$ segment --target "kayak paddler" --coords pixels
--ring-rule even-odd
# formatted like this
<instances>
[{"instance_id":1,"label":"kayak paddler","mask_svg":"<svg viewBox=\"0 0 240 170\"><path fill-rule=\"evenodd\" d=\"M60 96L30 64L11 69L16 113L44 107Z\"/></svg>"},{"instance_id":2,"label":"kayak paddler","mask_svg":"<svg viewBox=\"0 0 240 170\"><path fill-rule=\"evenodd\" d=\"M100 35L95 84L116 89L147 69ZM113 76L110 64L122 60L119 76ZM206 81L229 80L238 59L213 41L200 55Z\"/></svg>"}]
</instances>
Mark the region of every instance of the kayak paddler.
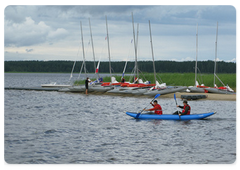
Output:
<instances>
[{"instance_id":1,"label":"kayak paddler","mask_svg":"<svg viewBox=\"0 0 240 170\"><path fill-rule=\"evenodd\" d=\"M158 115L162 115L162 109L160 105L159 105L157 100L154 100L153 104L151 101L150 104L154 107L150 109L143 109L146 111L154 111L154 113ZM152 114L152 112L148 113L146 114Z\"/></svg>"},{"instance_id":2,"label":"kayak paddler","mask_svg":"<svg viewBox=\"0 0 240 170\"><path fill-rule=\"evenodd\" d=\"M184 100L183 102L183 106L178 105L176 106L184 110L181 111L183 112L177 111L172 114L174 115L180 115L178 116L185 115L190 115L191 107L188 105L187 100Z\"/></svg>"}]
</instances>

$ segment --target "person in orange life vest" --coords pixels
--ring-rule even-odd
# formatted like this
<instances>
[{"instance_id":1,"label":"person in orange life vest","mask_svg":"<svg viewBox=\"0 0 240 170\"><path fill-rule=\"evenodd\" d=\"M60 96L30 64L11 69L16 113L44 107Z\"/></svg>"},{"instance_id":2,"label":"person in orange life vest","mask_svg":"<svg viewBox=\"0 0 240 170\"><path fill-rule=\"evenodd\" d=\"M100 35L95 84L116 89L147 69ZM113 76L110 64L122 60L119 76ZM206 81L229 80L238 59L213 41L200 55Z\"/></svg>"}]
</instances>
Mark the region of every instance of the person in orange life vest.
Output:
<instances>
[{"instance_id":1,"label":"person in orange life vest","mask_svg":"<svg viewBox=\"0 0 240 170\"><path fill-rule=\"evenodd\" d=\"M184 100L183 103L184 106L180 106L178 105L176 106L184 110L181 111L183 112L177 111L172 114L174 115L180 115L178 116L185 115L190 115L191 107L188 105L187 100Z\"/></svg>"},{"instance_id":2,"label":"person in orange life vest","mask_svg":"<svg viewBox=\"0 0 240 170\"><path fill-rule=\"evenodd\" d=\"M150 109L144 109L145 111L154 111L155 114L162 115L162 109L160 105L158 103L156 99L152 104L150 101L150 104L154 107ZM154 114L151 112L149 113L146 114Z\"/></svg>"}]
</instances>

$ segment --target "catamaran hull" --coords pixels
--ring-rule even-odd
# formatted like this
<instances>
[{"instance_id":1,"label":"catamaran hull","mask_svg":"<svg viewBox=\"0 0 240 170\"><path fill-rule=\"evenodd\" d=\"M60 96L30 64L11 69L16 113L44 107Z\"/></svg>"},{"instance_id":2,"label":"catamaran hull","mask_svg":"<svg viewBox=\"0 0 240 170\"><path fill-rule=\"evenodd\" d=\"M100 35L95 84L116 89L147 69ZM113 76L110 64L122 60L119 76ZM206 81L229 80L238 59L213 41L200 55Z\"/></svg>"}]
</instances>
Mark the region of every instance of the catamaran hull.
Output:
<instances>
[{"instance_id":1,"label":"catamaran hull","mask_svg":"<svg viewBox=\"0 0 240 170\"><path fill-rule=\"evenodd\" d=\"M106 92L109 93L115 93L119 94L120 93L121 94L125 94L130 93L128 92L134 88L135 87L116 87L113 89Z\"/></svg>"},{"instance_id":2,"label":"catamaran hull","mask_svg":"<svg viewBox=\"0 0 240 170\"><path fill-rule=\"evenodd\" d=\"M155 94L160 94L162 95L170 93L180 92L185 90L188 88L185 86L174 86L176 87L167 88L159 90L149 90L148 92L144 93L144 95L153 96L157 95Z\"/></svg>"},{"instance_id":3,"label":"catamaran hull","mask_svg":"<svg viewBox=\"0 0 240 170\"><path fill-rule=\"evenodd\" d=\"M58 84L60 85L54 84L41 84L41 87L46 88L64 88L71 87L71 85L64 85Z\"/></svg>"},{"instance_id":4,"label":"catamaran hull","mask_svg":"<svg viewBox=\"0 0 240 170\"><path fill-rule=\"evenodd\" d=\"M67 88L63 88L58 91L60 92L84 92L85 90L85 86L83 85L79 86L74 86Z\"/></svg>"},{"instance_id":5,"label":"catamaran hull","mask_svg":"<svg viewBox=\"0 0 240 170\"><path fill-rule=\"evenodd\" d=\"M145 89L147 88L143 89L140 89L132 90L132 94L137 95L142 95L148 91L150 89Z\"/></svg>"},{"instance_id":6,"label":"catamaran hull","mask_svg":"<svg viewBox=\"0 0 240 170\"><path fill-rule=\"evenodd\" d=\"M107 86L93 85L89 86L91 85L88 86L88 91L91 92L105 92L112 89L114 88L111 86ZM69 88L65 88L58 90L61 92L84 92L86 89L84 85L82 86L73 86Z\"/></svg>"},{"instance_id":7,"label":"catamaran hull","mask_svg":"<svg viewBox=\"0 0 240 170\"><path fill-rule=\"evenodd\" d=\"M120 89L118 88L114 88L108 91L106 92L109 93L119 93Z\"/></svg>"},{"instance_id":8,"label":"catamaran hull","mask_svg":"<svg viewBox=\"0 0 240 170\"><path fill-rule=\"evenodd\" d=\"M89 86L89 90L91 91L100 92L105 92L110 90L114 88L111 86Z\"/></svg>"},{"instance_id":9,"label":"catamaran hull","mask_svg":"<svg viewBox=\"0 0 240 170\"><path fill-rule=\"evenodd\" d=\"M187 88L191 91L189 92L198 93L204 93L207 91L203 90L206 88L192 87Z\"/></svg>"},{"instance_id":10,"label":"catamaran hull","mask_svg":"<svg viewBox=\"0 0 240 170\"><path fill-rule=\"evenodd\" d=\"M206 89L209 93L213 93L224 94L235 94L237 93L226 90L223 90L215 88L206 88Z\"/></svg>"},{"instance_id":11,"label":"catamaran hull","mask_svg":"<svg viewBox=\"0 0 240 170\"><path fill-rule=\"evenodd\" d=\"M132 94L132 93L134 90L135 89L139 88L137 87L130 87L126 90L123 90L122 93L125 94Z\"/></svg>"}]
</instances>

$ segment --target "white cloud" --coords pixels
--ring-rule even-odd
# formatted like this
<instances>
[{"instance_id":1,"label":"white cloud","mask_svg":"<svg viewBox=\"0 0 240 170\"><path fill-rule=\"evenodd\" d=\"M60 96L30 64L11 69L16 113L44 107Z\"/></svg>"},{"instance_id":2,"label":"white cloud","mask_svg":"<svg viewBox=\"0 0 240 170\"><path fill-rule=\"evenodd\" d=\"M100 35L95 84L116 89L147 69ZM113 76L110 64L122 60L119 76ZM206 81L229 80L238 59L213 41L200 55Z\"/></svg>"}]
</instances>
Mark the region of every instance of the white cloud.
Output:
<instances>
[{"instance_id":1,"label":"white cloud","mask_svg":"<svg viewBox=\"0 0 240 170\"><path fill-rule=\"evenodd\" d=\"M236 58L234 58L230 60L226 60L226 62L236 62Z\"/></svg>"},{"instance_id":2,"label":"white cloud","mask_svg":"<svg viewBox=\"0 0 240 170\"><path fill-rule=\"evenodd\" d=\"M48 37L47 38L51 40L57 39L61 39L65 37L69 34L68 31L62 28L59 28L55 31L51 31L48 33Z\"/></svg>"},{"instance_id":3,"label":"white cloud","mask_svg":"<svg viewBox=\"0 0 240 170\"><path fill-rule=\"evenodd\" d=\"M51 41L65 38L68 34L68 31L62 28L58 28L57 30L52 29L51 27L45 24L45 22L41 21L37 23L30 17L26 17L24 22L20 23L14 23L7 20L5 22L5 46L17 46L17 47L34 45L43 43L47 41Z\"/></svg>"}]
</instances>

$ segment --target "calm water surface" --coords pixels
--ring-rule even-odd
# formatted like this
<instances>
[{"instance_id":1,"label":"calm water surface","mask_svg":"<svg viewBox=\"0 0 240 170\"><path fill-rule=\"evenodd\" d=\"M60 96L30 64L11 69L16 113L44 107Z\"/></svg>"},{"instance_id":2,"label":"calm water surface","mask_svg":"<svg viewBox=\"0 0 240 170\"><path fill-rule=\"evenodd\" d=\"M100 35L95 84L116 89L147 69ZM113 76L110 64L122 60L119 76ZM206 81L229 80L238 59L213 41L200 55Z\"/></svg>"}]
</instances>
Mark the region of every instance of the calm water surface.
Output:
<instances>
[{"instance_id":1,"label":"calm water surface","mask_svg":"<svg viewBox=\"0 0 240 170\"><path fill-rule=\"evenodd\" d=\"M44 163L50 164L54 163L81 164L111 164L115 163L138 164L142 163L151 164L175 164L179 163L198 164L225 164L233 163L236 158L236 101L212 101L202 100L189 102L192 108L192 113L201 113L215 111L218 113L205 120L177 121L157 120L142 120L138 121L126 115L125 111L139 111L149 103L151 99L147 98L111 96L105 95L88 95L73 93L47 92L14 90L5 90L4 98L5 114L4 112L5 148L5 161L9 163L18 164L39 164ZM65 83L70 75L62 74L23 74L5 74L5 86L38 86L44 83L48 83L57 77L58 83ZM174 98L167 99L159 97L158 101L162 105L165 114L169 114L176 110Z\"/></svg>"}]
</instances>

